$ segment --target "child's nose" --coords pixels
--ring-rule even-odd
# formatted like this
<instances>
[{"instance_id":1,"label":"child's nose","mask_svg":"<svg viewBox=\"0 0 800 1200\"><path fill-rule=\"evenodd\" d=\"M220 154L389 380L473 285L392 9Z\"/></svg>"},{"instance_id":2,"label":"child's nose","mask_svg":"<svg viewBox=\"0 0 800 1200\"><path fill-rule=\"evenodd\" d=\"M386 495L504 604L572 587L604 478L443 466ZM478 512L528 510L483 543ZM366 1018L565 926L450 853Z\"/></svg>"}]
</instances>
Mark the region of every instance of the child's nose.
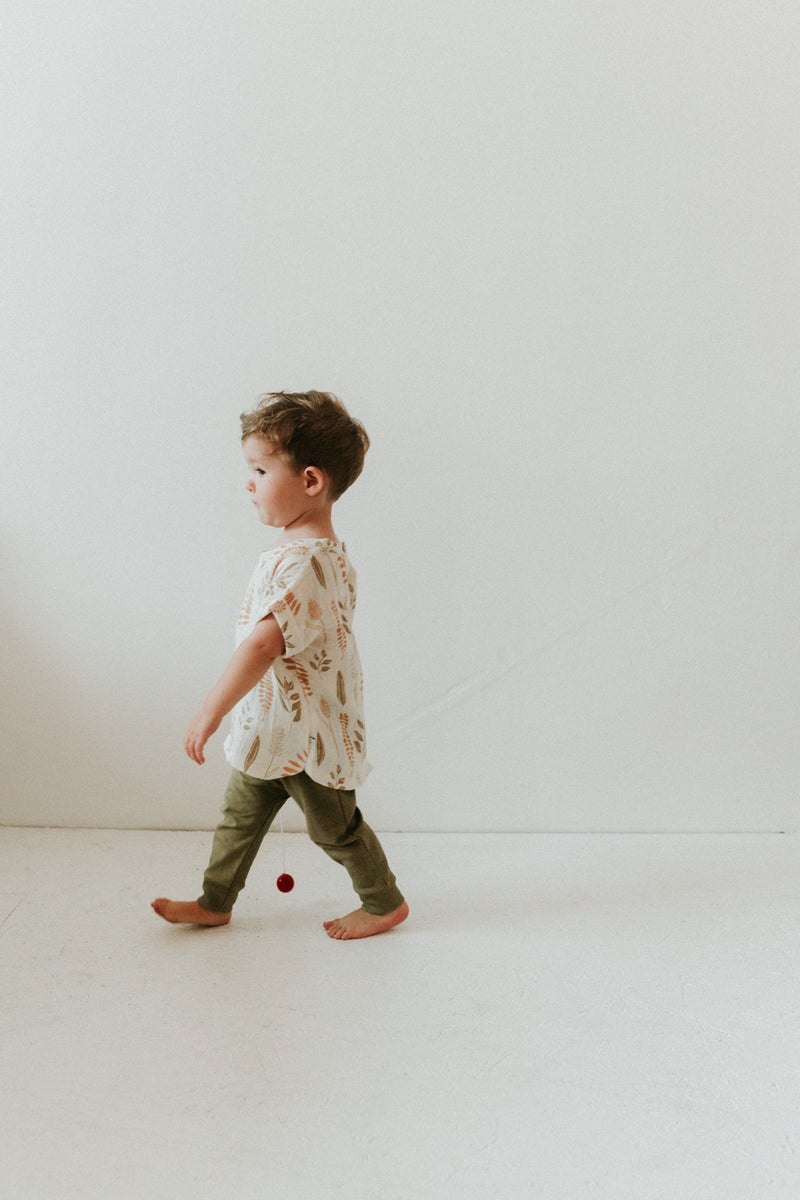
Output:
<instances>
[{"instance_id":1,"label":"child's nose","mask_svg":"<svg viewBox=\"0 0 800 1200\"><path fill-rule=\"evenodd\" d=\"M246 483L246 489L249 493L254 491L254 479L248 479Z\"/></svg>"}]
</instances>

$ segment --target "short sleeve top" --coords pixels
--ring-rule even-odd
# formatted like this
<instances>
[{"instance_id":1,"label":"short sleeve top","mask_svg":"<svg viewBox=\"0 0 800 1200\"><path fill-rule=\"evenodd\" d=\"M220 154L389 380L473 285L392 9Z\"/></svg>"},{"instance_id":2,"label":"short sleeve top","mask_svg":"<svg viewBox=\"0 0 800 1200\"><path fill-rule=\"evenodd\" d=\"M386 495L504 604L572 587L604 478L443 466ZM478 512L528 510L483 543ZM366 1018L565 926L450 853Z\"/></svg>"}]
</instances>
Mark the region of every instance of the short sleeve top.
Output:
<instances>
[{"instance_id":1,"label":"short sleeve top","mask_svg":"<svg viewBox=\"0 0 800 1200\"><path fill-rule=\"evenodd\" d=\"M300 539L278 546L262 555L250 579L236 627L237 647L266 615L274 614L285 640L285 652L251 691L233 708L231 728L224 744L228 763L245 774L264 779L280 778L304 771L322 785L345 791L359 787L371 769L365 758L362 667L352 628L356 597L356 574L343 543L326 539Z\"/></svg>"}]
</instances>

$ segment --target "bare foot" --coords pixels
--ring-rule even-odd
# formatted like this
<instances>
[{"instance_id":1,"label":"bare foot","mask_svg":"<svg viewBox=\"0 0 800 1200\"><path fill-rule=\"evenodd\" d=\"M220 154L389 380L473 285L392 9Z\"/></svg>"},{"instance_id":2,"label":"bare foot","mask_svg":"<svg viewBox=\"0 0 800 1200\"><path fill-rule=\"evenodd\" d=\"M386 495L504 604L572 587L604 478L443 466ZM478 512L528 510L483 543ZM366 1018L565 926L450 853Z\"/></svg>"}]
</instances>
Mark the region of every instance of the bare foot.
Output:
<instances>
[{"instance_id":1,"label":"bare foot","mask_svg":"<svg viewBox=\"0 0 800 1200\"><path fill-rule=\"evenodd\" d=\"M167 921L173 923L184 923L208 926L216 926L228 924L231 919L231 913L218 913L205 909L196 902L175 902L166 898L158 898L152 902L151 906L157 914Z\"/></svg>"},{"instance_id":2,"label":"bare foot","mask_svg":"<svg viewBox=\"0 0 800 1200\"><path fill-rule=\"evenodd\" d=\"M392 912L382 915L373 915L360 908L342 918L323 923L328 936L338 940L346 940L366 937L381 933L398 925L406 919L409 913L409 905L405 902Z\"/></svg>"}]
</instances>

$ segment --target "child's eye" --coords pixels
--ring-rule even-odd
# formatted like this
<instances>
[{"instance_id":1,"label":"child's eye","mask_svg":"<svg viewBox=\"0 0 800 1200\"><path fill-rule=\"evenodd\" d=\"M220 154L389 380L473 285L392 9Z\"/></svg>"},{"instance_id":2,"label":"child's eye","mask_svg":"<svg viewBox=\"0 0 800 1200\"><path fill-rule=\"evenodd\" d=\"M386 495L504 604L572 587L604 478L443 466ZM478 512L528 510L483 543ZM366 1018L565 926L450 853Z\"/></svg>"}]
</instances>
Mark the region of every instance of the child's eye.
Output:
<instances>
[{"instance_id":1,"label":"child's eye","mask_svg":"<svg viewBox=\"0 0 800 1200\"><path fill-rule=\"evenodd\" d=\"M257 474L261 475L265 475L266 473L264 469L260 467L256 467L254 468Z\"/></svg>"}]
</instances>

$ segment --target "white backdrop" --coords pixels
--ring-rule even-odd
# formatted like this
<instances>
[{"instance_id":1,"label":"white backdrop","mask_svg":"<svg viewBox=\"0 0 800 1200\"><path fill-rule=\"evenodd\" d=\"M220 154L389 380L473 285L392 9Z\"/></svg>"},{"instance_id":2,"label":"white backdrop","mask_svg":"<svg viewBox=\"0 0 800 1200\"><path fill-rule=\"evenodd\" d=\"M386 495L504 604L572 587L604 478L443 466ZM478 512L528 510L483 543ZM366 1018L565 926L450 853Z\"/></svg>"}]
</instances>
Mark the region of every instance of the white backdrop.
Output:
<instances>
[{"instance_id":1,"label":"white backdrop","mask_svg":"<svg viewBox=\"0 0 800 1200\"><path fill-rule=\"evenodd\" d=\"M360 799L379 830L768 830L798 828L798 427L797 58L800 12L794 3L615 0L407 0L395 6L356 0L5 1L1 61L4 169L3 485L4 745L2 820L18 824L185 828L213 826L226 773L219 735L202 770L181 755L182 730L226 661L241 593L267 537L244 497L237 416L265 390L319 388L337 391L374 439L363 478L341 502L337 525L360 572L359 617L374 772Z\"/></svg>"}]
</instances>

